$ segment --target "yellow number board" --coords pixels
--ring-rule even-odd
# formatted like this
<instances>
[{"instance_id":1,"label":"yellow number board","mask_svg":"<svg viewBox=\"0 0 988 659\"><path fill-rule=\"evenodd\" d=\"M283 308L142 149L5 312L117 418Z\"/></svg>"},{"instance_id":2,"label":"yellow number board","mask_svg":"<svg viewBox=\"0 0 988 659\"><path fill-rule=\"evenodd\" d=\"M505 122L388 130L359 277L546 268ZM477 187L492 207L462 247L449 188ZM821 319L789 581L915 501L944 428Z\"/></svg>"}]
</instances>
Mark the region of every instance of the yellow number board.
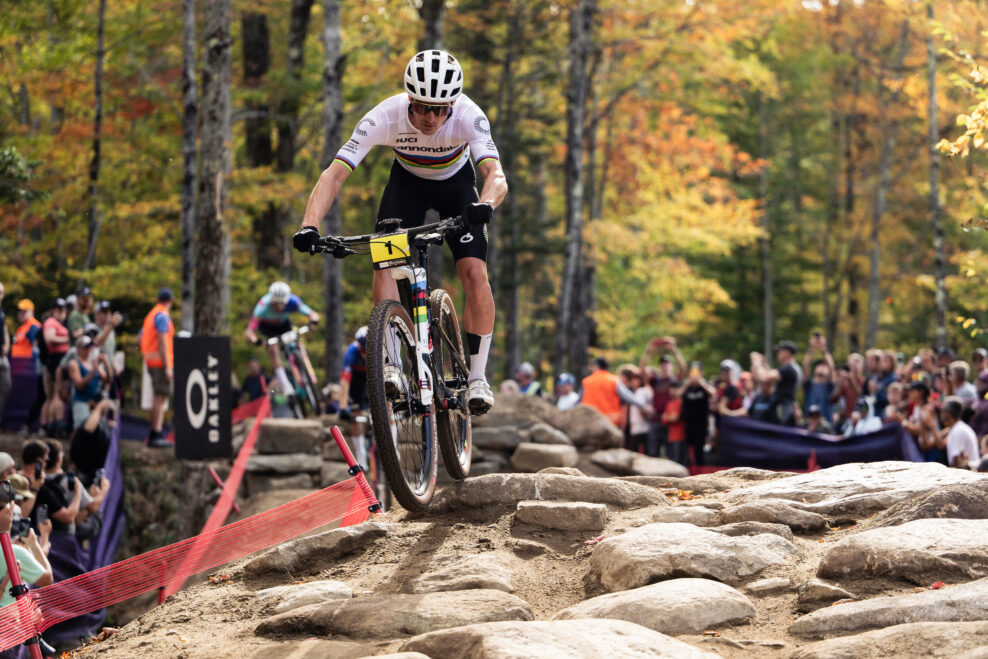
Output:
<instances>
[{"instance_id":1,"label":"yellow number board","mask_svg":"<svg viewBox=\"0 0 988 659\"><path fill-rule=\"evenodd\" d=\"M370 240L370 250L372 259L377 270L385 269L406 264L410 253L407 233L403 231L395 233L376 236Z\"/></svg>"}]
</instances>

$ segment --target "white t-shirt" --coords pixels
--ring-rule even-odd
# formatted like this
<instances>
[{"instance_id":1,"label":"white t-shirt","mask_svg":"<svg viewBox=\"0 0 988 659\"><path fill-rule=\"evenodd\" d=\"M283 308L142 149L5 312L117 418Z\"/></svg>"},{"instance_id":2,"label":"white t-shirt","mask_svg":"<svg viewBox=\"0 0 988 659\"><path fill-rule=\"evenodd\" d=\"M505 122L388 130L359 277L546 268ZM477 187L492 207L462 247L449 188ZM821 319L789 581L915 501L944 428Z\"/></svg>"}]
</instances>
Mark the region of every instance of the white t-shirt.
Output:
<instances>
[{"instance_id":1,"label":"white t-shirt","mask_svg":"<svg viewBox=\"0 0 988 659\"><path fill-rule=\"evenodd\" d=\"M556 405L558 410L567 410L577 405L580 401L580 394L574 390L569 393L564 395L559 398Z\"/></svg>"},{"instance_id":2,"label":"white t-shirt","mask_svg":"<svg viewBox=\"0 0 988 659\"><path fill-rule=\"evenodd\" d=\"M629 434L634 435L647 434L649 430L649 425L643 414L642 408L631 406L629 409ZM653 395L650 387L643 386L637 389L634 393L635 400L646 406L651 405Z\"/></svg>"},{"instance_id":3,"label":"white t-shirt","mask_svg":"<svg viewBox=\"0 0 988 659\"><path fill-rule=\"evenodd\" d=\"M445 180L457 173L469 160L471 153L478 165L486 159L499 159L498 151L492 139L489 121L482 110L463 93L458 97L445 122L434 135L426 135L413 126L409 118L409 98L403 93L388 98L369 111L357 124L351 137L338 151L335 159L352 172L373 146L379 145L390 146L399 164L409 172L421 178L433 180Z\"/></svg>"},{"instance_id":4,"label":"white t-shirt","mask_svg":"<svg viewBox=\"0 0 988 659\"><path fill-rule=\"evenodd\" d=\"M947 436L947 454L948 464L952 464L955 458L963 452L966 453L968 461L979 460L979 451L976 434L968 424L962 421L957 421L951 428Z\"/></svg>"}]
</instances>

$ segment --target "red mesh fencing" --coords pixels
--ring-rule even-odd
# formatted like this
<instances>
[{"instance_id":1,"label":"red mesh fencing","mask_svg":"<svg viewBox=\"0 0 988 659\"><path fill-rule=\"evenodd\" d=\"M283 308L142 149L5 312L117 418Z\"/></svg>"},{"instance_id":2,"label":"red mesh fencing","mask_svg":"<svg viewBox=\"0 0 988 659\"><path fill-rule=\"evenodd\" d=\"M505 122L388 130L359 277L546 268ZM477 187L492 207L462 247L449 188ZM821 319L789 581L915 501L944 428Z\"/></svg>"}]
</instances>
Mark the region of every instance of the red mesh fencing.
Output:
<instances>
[{"instance_id":1,"label":"red mesh fencing","mask_svg":"<svg viewBox=\"0 0 988 659\"><path fill-rule=\"evenodd\" d=\"M262 420L269 412L269 402L266 396L257 410L256 420L239 453L219 499L201 533L194 537L37 590L30 591L27 597L0 609L0 648L10 648L59 623L156 589L165 588L168 595L176 592L188 577L236 560L252 553L286 541L324 525L341 520L341 526L359 524L368 518L371 507L378 503L362 472L350 479L270 510L226 526L221 526L228 515L249 457L256 442ZM335 426L333 434L350 467L356 464Z\"/></svg>"},{"instance_id":2,"label":"red mesh fencing","mask_svg":"<svg viewBox=\"0 0 988 659\"><path fill-rule=\"evenodd\" d=\"M344 518L352 525L366 520L370 513L368 509L377 500L367 497L359 480L365 479L363 474L276 508L200 535L31 592L23 599L0 609L0 648L11 648L55 624L159 588L171 582L223 565L252 553L286 541L319 527Z\"/></svg>"}]
</instances>

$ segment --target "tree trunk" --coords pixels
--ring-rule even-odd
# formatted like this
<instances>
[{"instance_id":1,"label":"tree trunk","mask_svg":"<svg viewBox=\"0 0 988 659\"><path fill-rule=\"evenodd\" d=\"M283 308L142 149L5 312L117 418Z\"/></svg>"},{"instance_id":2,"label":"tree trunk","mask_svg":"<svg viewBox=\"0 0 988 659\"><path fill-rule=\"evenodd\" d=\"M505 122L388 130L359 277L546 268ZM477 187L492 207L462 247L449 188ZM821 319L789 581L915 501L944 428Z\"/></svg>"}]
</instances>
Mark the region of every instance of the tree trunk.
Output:
<instances>
[{"instance_id":1,"label":"tree trunk","mask_svg":"<svg viewBox=\"0 0 988 659\"><path fill-rule=\"evenodd\" d=\"M300 89L302 72L304 64L304 43L307 34L313 0L292 0L287 63L287 70L290 80L289 90L284 100L279 104L277 121L278 133L277 158L277 169L281 172L289 172L293 170L296 151L297 118L301 93Z\"/></svg>"},{"instance_id":2,"label":"tree trunk","mask_svg":"<svg viewBox=\"0 0 988 659\"><path fill-rule=\"evenodd\" d=\"M422 36L418 43L418 50L437 49L443 49L443 22L446 10L445 0L423 0L418 11L423 24ZM437 288L442 287L446 264L446 249L437 249L430 252L429 275L432 286ZM493 280L497 275L497 246L498 222L494 222L488 227L489 237L489 243L487 263L492 280L492 290L496 291ZM441 218L425 218L426 223L436 221Z\"/></svg>"},{"instance_id":3,"label":"tree trunk","mask_svg":"<svg viewBox=\"0 0 988 659\"><path fill-rule=\"evenodd\" d=\"M89 189L90 205L88 222L89 236L87 254L83 270L90 270L94 267L97 246L101 225L101 220L99 210L99 177L101 157L102 108L102 84L105 50L105 24L106 0L100 0L98 12L98 39L96 65L94 84L94 123L93 152L89 170Z\"/></svg>"},{"instance_id":4,"label":"tree trunk","mask_svg":"<svg viewBox=\"0 0 988 659\"><path fill-rule=\"evenodd\" d=\"M223 220L223 213L226 201L225 179L230 168L231 100L231 0L206 0L204 4L206 53L203 69L203 81L201 167L197 214L198 231L195 288L195 333L202 335L218 335L223 331L227 310L224 304L228 287L227 275L228 239Z\"/></svg>"},{"instance_id":5,"label":"tree trunk","mask_svg":"<svg viewBox=\"0 0 988 659\"><path fill-rule=\"evenodd\" d=\"M888 108L894 107L900 96L898 84L902 77L902 69L908 43L908 23L904 21L901 29L897 61L895 65L895 87L883 112L883 140L879 166L879 183L872 215L870 234L871 249L870 256L868 321L866 331L866 348L874 348L876 344L881 300L880 281L881 247L880 238L881 220L886 210L890 179L891 160L896 145L900 123L898 119L888 119ZM884 80L879 80L879 98L885 97L887 91Z\"/></svg>"},{"instance_id":6,"label":"tree trunk","mask_svg":"<svg viewBox=\"0 0 988 659\"><path fill-rule=\"evenodd\" d=\"M764 326L763 345L764 355L771 356L774 342L774 324L775 320L773 303L774 293L774 282L771 255L771 243L772 231L768 182L768 165L763 165L760 176L760 194L763 206L762 219L762 227L765 235L759 240L762 264L763 302L763 320ZM768 112L767 103L763 95L759 92L758 103L758 140L759 158L765 162L768 158Z\"/></svg>"},{"instance_id":7,"label":"tree trunk","mask_svg":"<svg viewBox=\"0 0 988 659\"><path fill-rule=\"evenodd\" d=\"M194 329L193 280L194 274L194 262L195 214L197 154L196 133L198 109L198 93L195 75L195 64L196 42L195 35L196 15L196 0L183 0L183 62L182 79L183 101L183 153L184 165L181 195L181 250L182 256L181 319L182 329L191 333Z\"/></svg>"},{"instance_id":8,"label":"tree trunk","mask_svg":"<svg viewBox=\"0 0 988 659\"><path fill-rule=\"evenodd\" d=\"M248 13L242 15L241 26L244 78L244 86L249 89L256 89L260 87L270 67L270 41L266 14ZM272 162L273 156L271 132L270 109L268 104L254 100L246 103L247 117L245 121L245 153L248 165L253 168L267 165Z\"/></svg>"},{"instance_id":9,"label":"tree trunk","mask_svg":"<svg viewBox=\"0 0 988 659\"><path fill-rule=\"evenodd\" d=\"M418 45L420 51L430 49L443 49L443 22L446 11L445 0L423 0L419 9L419 13L424 25L424 33Z\"/></svg>"},{"instance_id":10,"label":"tree trunk","mask_svg":"<svg viewBox=\"0 0 988 659\"><path fill-rule=\"evenodd\" d=\"M322 159L322 168L328 167L342 144L343 112L342 84L346 58L342 55L342 44L339 0L323 0L324 25L323 30L324 57L323 80L323 93L324 105L323 114L324 136ZM345 323L343 303L343 280L342 261L325 254L323 264L324 298L326 325L326 354L325 358L326 376L330 381L337 381L342 367L344 328ZM342 231L342 216L338 198L324 218L324 234L339 235Z\"/></svg>"},{"instance_id":11,"label":"tree trunk","mask_svg":"<svg viewBox=\"0 0 988 659\"><path fill-rule=\"evenodd\" d=\"M936 80L937 66L934 39L932 31L927 40L927 52L929 100L928 109L930 164L929 180L930 184L930 209L933 232L936 321L935 338L935 346L939 348L947 345L945 273L944 230L942 219L942 207L939 192L939 183L940 153L937 147L939 140L938 116L936 92ZM927 6L928 21L932 27L934 17L934 1L930 0Z\"/></svg>"},{"instance_id":12,"label":"tree trunk","mask_svg":"<svg viewBox=\"0 0 988 659\"><path fill-rule=\"evenodd\" d=\"M18 121L21 126L29 127L31 123L30 102L27 86L23 83L20 82L18 94Z\"/></svg>"},{"instance_id":13,"label":"tree trunk","mask_svg":"<svg viewBox=\"0 0 988 659\"><path fill-rule=\"evenodd\" d=\"M578 289L582 259L583 197L583 150L584 128L588 90L587 71L592 24L596 6L595 0L580 0L578 8L570 13L569 82L567 93L567 145L565 165L565 198L566 226L565 257L557 317L553 363L554 374L563 373L565 360L569 352L573 319L573 309L577 306L580 293ZM576 365L570 363L570 371Z\"/></svg>"}]
</instances>

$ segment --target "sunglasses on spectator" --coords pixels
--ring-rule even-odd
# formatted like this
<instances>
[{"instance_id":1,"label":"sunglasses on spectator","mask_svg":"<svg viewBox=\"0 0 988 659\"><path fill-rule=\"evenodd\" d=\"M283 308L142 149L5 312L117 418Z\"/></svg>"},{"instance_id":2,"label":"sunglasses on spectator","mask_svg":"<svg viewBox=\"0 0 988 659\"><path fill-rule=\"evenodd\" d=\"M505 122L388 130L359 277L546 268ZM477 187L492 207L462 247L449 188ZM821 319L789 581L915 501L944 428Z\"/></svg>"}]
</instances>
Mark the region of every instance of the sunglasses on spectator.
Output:
<instances>
[{"instance_id":1,"label":"sunglasses on spectator","mask_svg":"<svg viewBox=\"0 0 988 659\"><path fill-rule=\"evenodd\" d=\"M446 116L449 112L451 107L449 104L437 105L432 105L414 101L410 101L410 109L416 114L425 116L430 113L434 113L438 117Z\"/></svg>"}]
</instances>

